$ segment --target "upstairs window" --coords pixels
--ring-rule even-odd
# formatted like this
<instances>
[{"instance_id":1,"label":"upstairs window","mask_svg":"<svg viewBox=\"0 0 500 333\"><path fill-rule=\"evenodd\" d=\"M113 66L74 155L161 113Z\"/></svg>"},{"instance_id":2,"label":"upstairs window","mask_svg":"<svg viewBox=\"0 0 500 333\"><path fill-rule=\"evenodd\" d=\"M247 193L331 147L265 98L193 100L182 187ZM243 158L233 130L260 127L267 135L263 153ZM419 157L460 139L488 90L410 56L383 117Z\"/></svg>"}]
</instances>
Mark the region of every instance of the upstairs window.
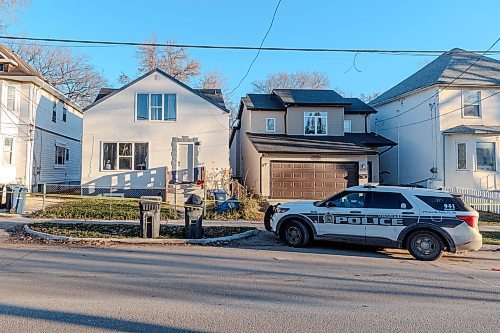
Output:
<instances>
[{"instance_id":1,"label":"upstairs window","mask_svg":"<svg viewBox=\"0 0 500 333\"><path fill-rule=\"evenodd\" d=\"M136 120L143 121L141 120L162 121L176 121L176 94L137 94L136 111Z\"/></svg>"},{"instance_id":2,"label":"upstairs window","mask_svg":"<svg viewBox=\"0 0 500 333\"><path fill-rule=\"evenodd\" d=\"M496 151L494 142L477 142L476 147L476 162L477 170L486 171L496 171Z\"/></svg>"},{"instance_id":3,"label":"upstairs window","mask_svg":"<svg viewBox=\"0 0 500 333\"><path fill-rule=\"evenodd\" d=\"M352 132L352 121L350 120L344 120L344 133L348 133Z\"/></svg>"},{"instance_id":4,"label":"upstairs window","mask_svg":"<svg viewBox=\"0 0 500 333\"><path fill-rule=\"evenodd\" d=\"M111 170L147 170L148 166L148 143L115 142L111 143L102 143L102 170L108 171Z\"/></svg>"},{"instance_id":5,"label":"upstairs window","mask_svg":"<svg viewBox=\"0 0 500 333\"><path fill-rule=\"evenodd\" d=\"M466 117L474 117L478 118L481 117L481 107L480 109L481 92L479 91L462 91L463 109L463 116Z\"/></svg>"},{"instance_id":6,"label":"upstairs window","mask_svg":"<svg viewBox=\"0 0 500 333\"><path fill-rule=\"evenodd\" d=\"M69 159L69 149L66 149L68 148L62 146L56 145L55 148L55 165L58 166L64 166Z\"/></svg>"},{"instance_id":7,"label":"upstairs window","mask_svg":"<svg viewBox=\"0 0 500 333\"><path fill-rule=\"evenodd\" d=\"M65 122L67 121L67 110L66 106L63 106L62 121Z\"/></svg>"},{"instance_id":8,"label":"upstairs window","mask_svg":"<svg viewBox=\"0 0 500 333\"><path fill-rule=\"evenodd\" d=\"M10 111L14 111L16 107L16 88L13 86L8 86L7 91L7 109Z\"/></svg>"},{"instance_id":9,"label":"upstairs window","mask_svg":"<svg viewBox=\"0 0 500 333\"><path fill-rule=\"evenodd\" d=\"M52 117L52 122L56 123L55 122L57 121L57 106L56 102L53 102Z\"/></svg>"},{"instance_id":10,"label":"upstairs window","mask_svg":"<svg viewBox=\"0 0 500 333\"><path fill-rule=\"evenodd\" d=\"M13 138L4 138L3 151L3 164L6 165L11 165L13 161Z\"/></svg>"},{"instance_id":11,"label":"upstairs window","mask_svg":"<svg viewBox=\"0 0 500 333\"><path fill-rule=\"evenodd\" d=\"M327 135L327 112L304 112L304 134L309 135Z\"/></svg>"},{"instance_id":12,"label":"upstairs window","mask_svg":"<svg viewBox=\"0 0 500 333\"><path fill-rule=\"evenodd\" d=\"M274 132L276 131L275 126L275 118L267 118L266 121L266 132Z\"/></svg>"}]
</instances>

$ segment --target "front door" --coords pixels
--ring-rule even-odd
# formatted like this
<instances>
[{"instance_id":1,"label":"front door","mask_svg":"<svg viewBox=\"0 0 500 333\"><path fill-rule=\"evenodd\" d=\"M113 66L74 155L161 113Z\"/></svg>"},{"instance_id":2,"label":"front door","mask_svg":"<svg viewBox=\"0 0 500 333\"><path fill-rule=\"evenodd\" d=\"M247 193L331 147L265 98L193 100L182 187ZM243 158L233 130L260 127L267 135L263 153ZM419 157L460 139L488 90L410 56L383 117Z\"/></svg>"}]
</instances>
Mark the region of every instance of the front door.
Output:
<instances>
[{"instance_id":1,"label":"front door","mask_svg":"<svg viewBox=\"0 0 500 333\"><path fill-rule=\"evenodd\" d=\"M177 170L177 182L194 182L194 145L191 143L178 143Z\"/></svg>"},{"instance_id":2,"label":"front door","mask_svg":"<svg viewBox=\"0 0 500 333\"><path fill-rule=\"evenodd\" d=\"M362 191L344 191L334 196L325 204L318 208L319 220L317 231L318 237L335 241L350 242L364 244L365 240L366 227L364 223L366 212L365 204L367 193Z\"/></svg>"}]
</instances>

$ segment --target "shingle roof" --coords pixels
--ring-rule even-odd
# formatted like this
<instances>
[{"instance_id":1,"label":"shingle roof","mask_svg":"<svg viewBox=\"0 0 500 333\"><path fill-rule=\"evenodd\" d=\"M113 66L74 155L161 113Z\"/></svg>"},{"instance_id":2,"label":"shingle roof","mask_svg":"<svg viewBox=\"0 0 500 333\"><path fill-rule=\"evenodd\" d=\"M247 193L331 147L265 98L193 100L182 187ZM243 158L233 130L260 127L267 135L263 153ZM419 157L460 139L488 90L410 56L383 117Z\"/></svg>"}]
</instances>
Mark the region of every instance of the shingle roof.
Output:
<instances>
[{"instance_id":1,"label":"shingle roof","mask_svg":"<svg viewBox=\"0 0 500 333\"><path fill-rule=\"evenodd\" d=\"M196 91L213 101L221 107L226 109L225 103L221 89L193 89Z\"/></svg>"},{"instance_id":2,"label":"shingle roof","mask_svg":"<svg viewBox=\"0 0 500 333\"><path fill-rule=\"evenodd\" d=\"M19 55L3 45L0 44L0 59L9 59L14 61L18 64L15 66L10 66L6 73L2 72L0 75L5 76L11 76L9 75L18 76L35 76L45 81L46 81L44 77L21 58Z\"/></svg>"},{"instance_id":3,"label":"shingle roof","mask_svg":"<svg viewBox=\"0 0 500 333\"><path fill-rule=\"evenodd\" d=\"M390 146L396 145L396 143L384 137L371 133L346 133L345 136L298 136L282 134L265 134L247 133L250 140L259 153L295 153L299 154L304 153L320 153L351 154L379 154L376 150L370 149L375 147Z\"/></svg>"},{"instance_id":4,"label":"shingle roof","mask_svg":"<svg viewBox=\"0 0 500 333\"><path fill-rule=\"evenodd\" d=\"M489 57L484 56L477 60L481 55L456 48L444 53L427 65L381 95L369 103L372 106L381 104L389 100L409 92L436 84L451 84L461 86L495 86L500 85L500 61ZM473 64L472 68L466 69ZM459 76L455 81L452 81Z\"/></svg>"},{"instance_id":5,"label":"shingle roof","mask_svg":"<svg viewBox=\"0 0 500 333\"><path fill-rule=\"evenodd\" d=\"M500 134L500 126L493 126L473 125L460 125L443 131L443 134L492 134L496 135Z\"/></svg>"},{"instance_id":6,"label":"shingle roof","mask_svg":"<svg viewBox=\"0 0 500 333\"><path fill-rule=\"evenodd\" d=\"M344 112L347 113L377 113L377 111L373 108L359 99L357 98L345 98L345 100L352 104L344 106Z\"/></svg>"},{"instance_id":7,"label":"shingle roof","mask_svg":"<svg viewBox=\"0 0 500 333\"><path fill-rule=\"evenodd\" d=\"M285 106L279 99L275 94L247 94L247 96L242 98L243 102L248 109L269 110L286 110Z\"/></svg>"},{"instance_id":8,"label":"shingle roof","mask_svg":"<svg viewBox=\"0 0 500 333\"><path fill-rule=\"evenodd\" d=\"M273 93L278 96L282 103L287 106L298 105L320 105L324 106L329 105L344 105L349 104L342 96L333 90L302 89L274 89Z\"/></svg>"},{"instance_id":9,"label":"shingle roof","mask_svg":"<svg viewBox=\"0 0 500 333\"><path fill-rule=\"evenodd\" d=\"M102 98L103 98L109 94L112 93L118 89L112 88L110 88L104 87L100 89L97 96L96 97L94 101L94 103Z\"/></svg>"}]
</instances>

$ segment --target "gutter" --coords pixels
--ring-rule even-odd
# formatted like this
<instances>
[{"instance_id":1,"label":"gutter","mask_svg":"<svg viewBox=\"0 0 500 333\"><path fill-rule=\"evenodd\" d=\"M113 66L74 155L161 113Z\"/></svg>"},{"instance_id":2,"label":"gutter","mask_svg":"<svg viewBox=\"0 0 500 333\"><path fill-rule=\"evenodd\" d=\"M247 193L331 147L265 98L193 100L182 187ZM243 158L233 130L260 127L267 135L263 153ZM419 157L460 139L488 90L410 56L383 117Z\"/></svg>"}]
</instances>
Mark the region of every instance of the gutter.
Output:
<instances>
[{"instance_id":1,"label":"gutter","mask_svg":"<svg viewBox=\"0 0 500 333\"><path fill-rule=\"evenodd\" d=\"M379 153L379 157L380 156L385 153L389 151L397 145L392 145L394 146L391 146L383 151Z\"/></svg>"},{"instance_id":2,"label":"gutter","mask_svg":"<svg viewBox=\"0 0 500 333\"><path fill-rule=\"evenodd\" d=\"M259 172L259 192L261 196L262 194L262 160L264 156L264 154L261 154L259 161L260 165Z\"/></svg>"}]
</instances>

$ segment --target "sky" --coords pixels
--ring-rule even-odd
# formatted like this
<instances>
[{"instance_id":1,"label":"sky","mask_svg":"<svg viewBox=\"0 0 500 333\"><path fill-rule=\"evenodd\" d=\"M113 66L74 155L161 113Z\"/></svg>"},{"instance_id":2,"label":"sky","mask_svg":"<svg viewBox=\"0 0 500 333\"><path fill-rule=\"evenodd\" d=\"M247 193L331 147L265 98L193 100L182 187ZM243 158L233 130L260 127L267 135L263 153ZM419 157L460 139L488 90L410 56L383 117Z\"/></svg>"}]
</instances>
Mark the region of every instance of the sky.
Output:
<instances>
[{"instance_id":1,"label":"sky","mask_svg":"<svg viewBox=\"0 0 500 333\"><path fill-rule=\"evenodd\" d=\"M487 50L500 35L500 1L463 1L459 0L425 1L388 1L282 0L273 26L263 46L359 49L429 49L447 50L457 47L470 50ZM277 0L202 0L113 1L77 0L32 0L25 8L20 10L6 34L36 37L141 42L156 33L159 42L170 40L185 44L201 44L258 46L269 26ZM403 56L368 54L359 54L356 59L356 71L352 66L354 54L282 52L262 51L249 75L233 95L236 99L252 91L251 82L263 79L270 73L281 71L318 71L328 74L331 88L337 88L351 96L385 91L433 60L436 56ZM72 47L73 52L87 54L95 68L103 73L112 87L119 87L117 79L121 71L133 78L137 76L136 47L127 46L95 47ZM228 78L227 85L229 90L235 87L245 74L257 51L207 50L189 49L189 54L201 62L202 71L219 71ZM500 43L494 48L500 51Z\"/></svg>"}]
</instances>

